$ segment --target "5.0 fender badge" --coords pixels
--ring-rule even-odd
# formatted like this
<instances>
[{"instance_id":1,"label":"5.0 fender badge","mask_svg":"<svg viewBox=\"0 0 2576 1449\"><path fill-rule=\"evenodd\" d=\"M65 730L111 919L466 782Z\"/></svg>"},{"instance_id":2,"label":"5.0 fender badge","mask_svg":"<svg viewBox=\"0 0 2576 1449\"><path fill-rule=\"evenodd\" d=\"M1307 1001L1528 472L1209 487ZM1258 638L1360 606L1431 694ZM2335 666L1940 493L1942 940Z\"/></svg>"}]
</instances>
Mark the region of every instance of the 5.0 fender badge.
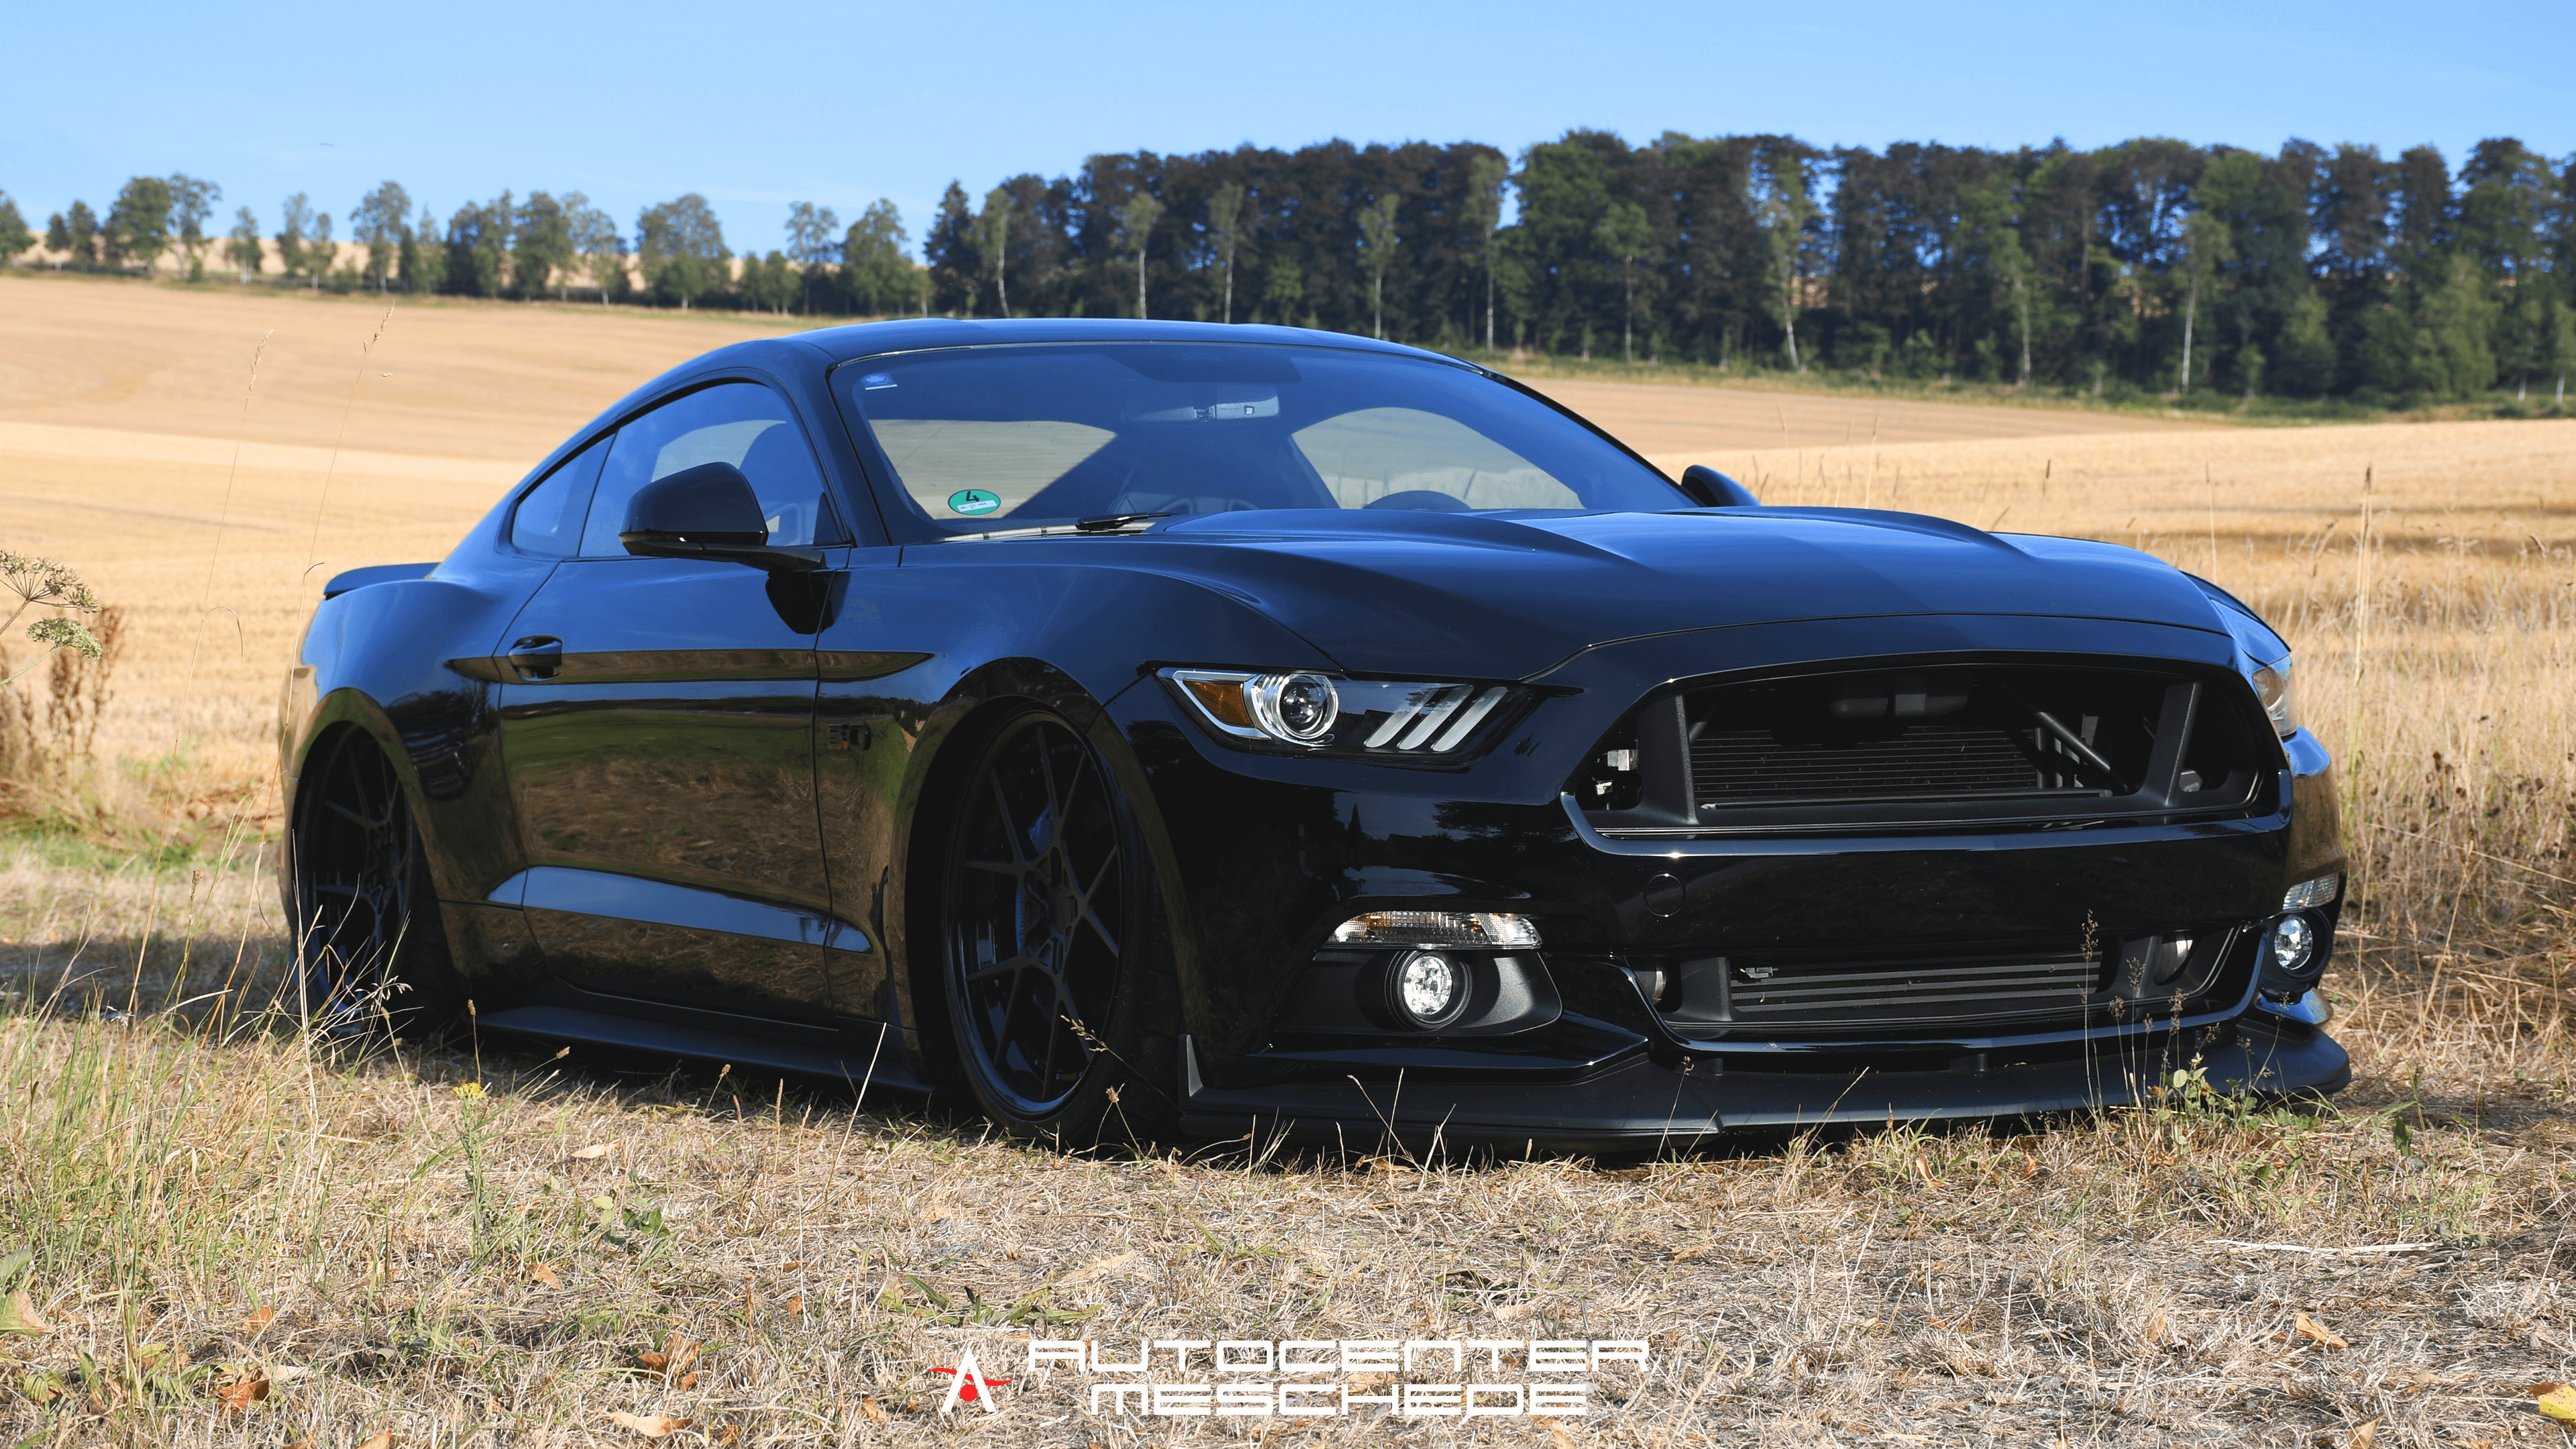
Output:
<instances>
[{"instance_id":1,"label":"5.0 fender badge","mask_svg":"<svg viewBox=\"0 0 2576 1449\"><path fill-rule=\"evenodd\" d=\"M947 503L953 512L964 515L980 515L993 512L1000 508L1001 501L996 494L985 490L969 488L950 494Z\"/></svg>"}]
</instances>

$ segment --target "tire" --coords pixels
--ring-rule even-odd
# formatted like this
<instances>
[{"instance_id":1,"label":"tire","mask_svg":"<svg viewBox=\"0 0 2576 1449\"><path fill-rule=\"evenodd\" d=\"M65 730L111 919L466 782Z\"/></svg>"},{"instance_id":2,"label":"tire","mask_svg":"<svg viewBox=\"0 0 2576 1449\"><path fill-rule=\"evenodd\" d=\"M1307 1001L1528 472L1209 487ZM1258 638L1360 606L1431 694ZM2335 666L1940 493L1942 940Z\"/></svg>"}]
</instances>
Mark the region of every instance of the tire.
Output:
<instances>
[{"instance_id":1,"label":"tire","mask_svg":"<svg viewBox=\"0 0 2576 1449\"><path fill-rule=\"evenodd\" d=\"M944 1002L963 1083L989 1119L1017 1137L1083 1145L1102 1140L1150 1140L1166 1133L1176 1116L1178 990L1160 886L1129 802L1088 742L1061 715L1032 709L1004 721L984 743L957 793L940 863L938 927Z\"/></svg>"},{"instance_id":2,"label":"tire","mask_svg":"<svg viewBox=\"0 0 2576 1449\"><path fill-rule=\"evenodd\" d=\"M317 1033L339 1036L389 1035L397 1039L438 1039L466 1013L464 993L445 940L422 839L400 779L382 752L357 730L344 730L317 747L309 762L293 825L292 853L299 942L296 970L307 1022Z\"/></svg>"}]
</instances>

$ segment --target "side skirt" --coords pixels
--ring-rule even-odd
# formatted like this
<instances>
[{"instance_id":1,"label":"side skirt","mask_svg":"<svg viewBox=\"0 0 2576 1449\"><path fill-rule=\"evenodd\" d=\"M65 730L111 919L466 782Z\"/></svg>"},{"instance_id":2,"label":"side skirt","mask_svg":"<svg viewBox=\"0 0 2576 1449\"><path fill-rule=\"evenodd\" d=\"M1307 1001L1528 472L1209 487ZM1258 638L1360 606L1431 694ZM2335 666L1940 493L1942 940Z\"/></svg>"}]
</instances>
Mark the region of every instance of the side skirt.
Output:
<instances>
[{"instance_id":1,"label":"side skirt","mask_svg":"<svg viewBox=\"0 0 2576 1449\"><path fill-rule=\"evenodd\" d=\"M856 1026L847 1034L863 1043L858 1050L704 1027L652 1021L561 1006L532 1005L480 1016L482 1029L558 1042L570 1042L762 1068L845 1082L864 1101L868 1091L879 1086L913 1094L926 1094L929 1090L912 1071L899 1030L887 1025L872 1031Z\"/></svg>"}]
</instances>

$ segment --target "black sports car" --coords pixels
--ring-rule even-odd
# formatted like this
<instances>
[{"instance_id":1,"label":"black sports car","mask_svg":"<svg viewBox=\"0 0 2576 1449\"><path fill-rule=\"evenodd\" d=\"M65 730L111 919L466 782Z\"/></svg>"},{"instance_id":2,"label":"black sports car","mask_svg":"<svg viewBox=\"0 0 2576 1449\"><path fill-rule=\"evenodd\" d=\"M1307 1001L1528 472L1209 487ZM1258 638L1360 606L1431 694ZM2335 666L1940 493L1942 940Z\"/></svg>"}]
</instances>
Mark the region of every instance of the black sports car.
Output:
<instances>
[{"instance_id":1,"label":"black sports car","mask_svg":"<svg viewBox=\"0 0 2576 1449\"><path fill-rule=\"evenodd\" d=\"M329 583L282 697L289 896L313 1010L427 1030L474 1003L480 1027L967 1094L1023 1134L1309 1132L1636 1148L1744 1126L2034 1113L2131 1100L2173 1070L2258 1092L2333 1091L2350 1076L2314 986L2331 953L2345 864L2329 757L2293 716L2288 646L2227 593L2133 550L1889 512L1768 507L1706 468L1673 480L1579 417L1491 371L1400 346L1286 329L1139 322L914 320L732 345L666 374L574 434L440 563L355 570Z\"/></svg>"}]
</instances>

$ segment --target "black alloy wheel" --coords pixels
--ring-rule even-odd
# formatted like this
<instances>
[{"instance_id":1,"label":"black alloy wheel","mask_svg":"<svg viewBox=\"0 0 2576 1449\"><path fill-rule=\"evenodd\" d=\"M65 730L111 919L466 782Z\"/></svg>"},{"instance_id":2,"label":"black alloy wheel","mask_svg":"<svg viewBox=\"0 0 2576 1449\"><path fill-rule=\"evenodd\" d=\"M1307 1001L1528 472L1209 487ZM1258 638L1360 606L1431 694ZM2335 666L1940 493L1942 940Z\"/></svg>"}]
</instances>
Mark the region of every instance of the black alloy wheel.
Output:
<instances>
[{"instance_id":1,"label":"black alloy wheel","mask_svg":"<svg viewBox=\"0 0 2576 1449\"><path fill-rule=\"evenodd\" d=\"M1173 1113L1176 999L1159 891L1125 797L1090 745L1060 715L1032 710L1004 723L983 748L960 793L942 880L945 1000L966 1082L988 1115L1014 1133L1051 1138L1152 1135Z\"/></svg>"},{"instance_id":2,"label":"black alloy wheel","mask_svg":"<svg viewBox=\"0 0 2576 1449\"><path fill-rule=\"evenodd\" d=\"M422 843L406 794L390 762L363 733L346 729L318 747L308 760L292 840L299 945L297 968L307 1019L314 1030L338 1036L387 1032L399 1038L440 1033L464 1012L463 994L446 949Z\"/></svg>"}]
</instances>

